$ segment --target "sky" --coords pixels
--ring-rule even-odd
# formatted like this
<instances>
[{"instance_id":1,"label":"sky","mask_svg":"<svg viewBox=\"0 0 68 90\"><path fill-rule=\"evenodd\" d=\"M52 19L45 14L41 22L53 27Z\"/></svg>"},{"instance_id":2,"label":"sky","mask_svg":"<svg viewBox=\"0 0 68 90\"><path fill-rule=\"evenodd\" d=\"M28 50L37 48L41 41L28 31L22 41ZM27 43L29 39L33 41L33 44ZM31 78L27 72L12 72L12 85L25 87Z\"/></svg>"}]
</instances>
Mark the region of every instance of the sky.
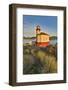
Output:
<instances>
[{"instance_id":1,"label":"sky","mask_svg":"<svg viewBox=\"0 0 68 90\"><path fill-rule=\"evenodd\" d=\"M43 16L29 15L23 15L23 28L24 36L27 37L31 37L36 36L35 30L37 25L40 25L41 31L47 33L51 36L57 36L57 16Z\"/></svg>"}]
</instances>

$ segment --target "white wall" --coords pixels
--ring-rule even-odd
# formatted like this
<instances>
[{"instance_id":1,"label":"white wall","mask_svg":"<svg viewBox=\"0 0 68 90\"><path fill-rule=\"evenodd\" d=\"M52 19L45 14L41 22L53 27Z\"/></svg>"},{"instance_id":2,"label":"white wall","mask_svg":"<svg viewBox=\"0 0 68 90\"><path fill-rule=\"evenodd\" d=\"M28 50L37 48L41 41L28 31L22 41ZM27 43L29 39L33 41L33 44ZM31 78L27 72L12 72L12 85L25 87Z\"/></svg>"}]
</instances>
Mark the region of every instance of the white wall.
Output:
<instances>
[{"instance_id":1,"label":"white wall","mask_svg":"<svg viewBox=\"0 0 68 90\"><path fill-rule=\"evenodd\" d=\"M59 84L45 85L30 86L28 86L12 87L8 85L8 77L9 63L9 40L8 42L9 38L9 14L8 9L9 11L9 6L7 6L11 3L15 3L28 4L33 4L48 5L63 6L67 6L67 10L68 8L68 3L67 5L68 1L68 0L0 0L0 90L35 90L35 89L39 90L43 89L42 90L48 89L46 90L52 90L50 89L55 90L65 90L63 89L67 90L68 88L68 83L64 84ZM67 16L68 16L68 12L67 11ZM67 64L68 65L68 62L67 60ZM67 22L68 20L68 19L67 17ZM68 25L67 28L68 30ZM68 68L68 66L67 65L67 68ZM67 80L68 82L68 77ZM68 39L68 36L67 37Z\"/></svg>"}]
</instances>

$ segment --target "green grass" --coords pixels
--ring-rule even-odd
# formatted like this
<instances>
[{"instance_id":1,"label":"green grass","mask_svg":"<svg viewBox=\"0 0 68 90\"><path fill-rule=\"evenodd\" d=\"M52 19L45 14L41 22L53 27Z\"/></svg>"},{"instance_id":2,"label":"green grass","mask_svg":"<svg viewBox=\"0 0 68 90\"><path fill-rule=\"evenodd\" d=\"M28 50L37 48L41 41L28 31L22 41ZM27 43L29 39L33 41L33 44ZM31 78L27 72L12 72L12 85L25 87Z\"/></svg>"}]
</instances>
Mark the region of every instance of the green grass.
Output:
<instances>
[{"instance_id":1,"label":"green grass","mask_svg":"<svg viewBox=\"0 0 68 90\"><path fill-rule=\"evenodd\" d=\"M24 53L23 60L23 73L26 74L38 74L42 73L40 74L45 73L57 73L57 62L56 57L57 57L55 53L55 52L57 48L51 46L46 48L48 49L43 51L42 49L38 49L37 47L33 48L31 47L33 46L25 46L23 50L24 50L23 53Z\"/></svg>"}]
</instances>

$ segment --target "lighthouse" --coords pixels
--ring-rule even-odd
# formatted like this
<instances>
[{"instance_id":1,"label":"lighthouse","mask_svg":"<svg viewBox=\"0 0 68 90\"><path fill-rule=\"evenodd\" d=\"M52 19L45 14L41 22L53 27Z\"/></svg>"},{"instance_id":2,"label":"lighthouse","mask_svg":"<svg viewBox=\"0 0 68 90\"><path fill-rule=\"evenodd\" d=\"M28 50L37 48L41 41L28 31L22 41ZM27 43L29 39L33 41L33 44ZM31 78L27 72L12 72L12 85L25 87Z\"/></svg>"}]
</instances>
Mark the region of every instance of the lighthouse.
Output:
<instances>
[{"instance_id":1,"label":"lighthouse","mask_svg":"<svg viewBox=\"0 0 68 90\"><path fill-rule=\"evenodd\" d=\"M48 46L50 41L49 38L49 34L45 33L46 32L41 32L41 29L39 25L37 25L36 28L36 46L43 47L44 47Z\"/></svg>"}]
</instances>

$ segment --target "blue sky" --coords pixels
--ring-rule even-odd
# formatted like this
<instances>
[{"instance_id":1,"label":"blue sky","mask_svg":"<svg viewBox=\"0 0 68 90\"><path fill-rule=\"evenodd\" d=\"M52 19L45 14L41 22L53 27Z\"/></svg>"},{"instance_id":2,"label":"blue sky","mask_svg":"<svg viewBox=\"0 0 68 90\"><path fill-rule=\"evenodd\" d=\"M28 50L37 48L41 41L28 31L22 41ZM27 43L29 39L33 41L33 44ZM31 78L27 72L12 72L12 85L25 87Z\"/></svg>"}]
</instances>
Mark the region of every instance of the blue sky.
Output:
<instances>
[{"instance_id":1,"label":"blue sky","mask_svg":"<svg viewBox=\"0 0 68 90\"><path fill-rule=\"evenodd\" d=\"M23 23L24 31L23 29L24 35L24 36L29 37L35 36L35 30L37 25L40 25L41 31L42 31L49 34L51 36L57 36L57 16L37 16L33 15L35 16L29 15L23 15Z\"/></svg>"}]
</instances>

